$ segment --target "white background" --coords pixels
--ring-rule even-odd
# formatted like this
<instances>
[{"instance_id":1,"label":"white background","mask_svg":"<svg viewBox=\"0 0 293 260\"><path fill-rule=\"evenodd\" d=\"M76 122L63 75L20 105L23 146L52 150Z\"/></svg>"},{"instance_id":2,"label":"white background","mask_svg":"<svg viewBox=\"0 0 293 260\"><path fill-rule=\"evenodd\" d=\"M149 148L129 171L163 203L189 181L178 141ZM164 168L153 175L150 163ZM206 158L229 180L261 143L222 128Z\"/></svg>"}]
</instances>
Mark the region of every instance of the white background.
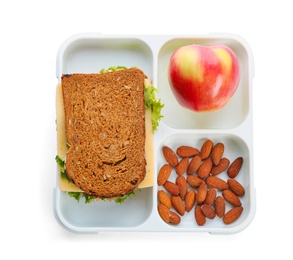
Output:
<instances>
[{"instance_id":1,"label":"white background","mask_svg":"<svg viewBox=\"0 0 293 260\"><path fill-rule=\"evenodd\" d=\"M292 191L293 183L292 160L293 156L292 119L293 103L292 99L293 55L293 19L291 1L237 1L233 0L211 1L182 0L178 1L132 1L128 0L78 1L2 1L0 5L0 26L1 30L0 51L1 78L0 107L1 118L0 137L1 166L0 175L1 195L0 232L0 259L32 258L40 257L47 259L89 259L105 257L121 259L139 258L168 259L202 259L207 257L217 259L235 258L240 259L257 259L269 257L281 259L292 259L292 241L291 236L293 231L292 218ZM106 34L185 34L230 33L240 34L249 44L254 54L255 74L253 82L254 130L254 165L255 185L257 193L257 211L253 222L243 231L234 235L213 235L202 233L107 233L95 235L75 235L64 230L56 221L53 214L53 188L55 184L55 164L54 159L56 151L55 128L55 88L57 81L55 74L55 62L58 48L69 36L81 32L98 32Z\"/></svg>"}]
</instances>

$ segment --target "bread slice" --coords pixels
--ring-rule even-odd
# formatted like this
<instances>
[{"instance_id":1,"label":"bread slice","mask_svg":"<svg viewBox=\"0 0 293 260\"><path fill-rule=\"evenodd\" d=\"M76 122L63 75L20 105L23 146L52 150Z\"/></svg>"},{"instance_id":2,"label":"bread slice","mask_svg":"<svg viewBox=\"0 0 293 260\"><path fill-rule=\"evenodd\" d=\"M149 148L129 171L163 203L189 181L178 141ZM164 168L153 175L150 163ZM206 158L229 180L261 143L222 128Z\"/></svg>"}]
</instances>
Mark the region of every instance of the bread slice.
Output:
<instances>
[{"instance_id":1,"label":"bread slice","mask_svg":"<svg viewBox=\"0 0 293 260\"><path fill-rule=\"evenodd\" d=\"M139 69L133 68L129 69L101 74L79 74L63 75L61 80L65 117L65 125L66 137L69 147L66 156L66 171L68 176L76 186L89 195L100 198L114 198L128 193L137 188L145 176L146 171L145 150L145 122L144 89L145 74Z\"/></svg>"}]
</instances>

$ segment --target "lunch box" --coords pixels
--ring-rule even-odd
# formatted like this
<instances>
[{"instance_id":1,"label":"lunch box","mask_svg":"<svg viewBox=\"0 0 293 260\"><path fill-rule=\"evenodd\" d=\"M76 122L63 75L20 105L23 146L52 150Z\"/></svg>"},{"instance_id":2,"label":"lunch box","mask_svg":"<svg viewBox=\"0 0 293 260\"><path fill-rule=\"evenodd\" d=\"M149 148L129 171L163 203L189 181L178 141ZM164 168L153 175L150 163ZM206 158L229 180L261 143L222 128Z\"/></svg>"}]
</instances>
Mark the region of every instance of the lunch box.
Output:
<instances>
[{"instance_id":1,"label":"lunch box","mask_svg":"<svg viewBox=\"0 0 293 260\"><path fill-rule=\"evenodd\" d=\"M57 181L54 190L54 211L57 221L66 229L76 233L94 233L114 231L118 232L132 231L195 232L207 232L213 234L230 234L239 232L246 228L254 218L256 208L254 180L253 153L253 134L252 83L254 72L252 51L246 41L240 36L233 34L177 35L112 35L93 33L84 33L71 36L61 46L57 54L56 75L59 83L62 74L83 73L98 73L101 69L113 66L138 67L152 80L152 84L158 89L157 96L164 105L162 111L163 117L154 136L154 183L152 187L145 188L138 190L122 204L111 201L97 201L90 203L85 203L82 199L78 202L67 194L59 189L58 172L56 174ZM168 146L175 151L181 145L191 146L200 148L206 139L211 139L214 144L221 142L226 146L224 154L231 162L239 156L243 156L243 165L236 179L245 187L245 195L241 199L243 211L239 219L228 225L223 223L222 218L207 219L206 224L201 227L195 222L194 209L180 217L182 221L177 225L164 222L157 211L158 203L157 192L162 189L157 183L157 175L162 165L166 163L162 150L162 146ZM198 44L203 45L222 44L231 48L239 59L241 71L241 79L236 93L223 108L213 112L196 113L180 106L172 94L168 80L167 71L170 57L177 48L188 44ZM221 173L218 177L227 180L227 173ZM169 180L175 182L176 174L173 173ZM226 211L233 208L226 203Z\"/></svg>"}]
</instances>

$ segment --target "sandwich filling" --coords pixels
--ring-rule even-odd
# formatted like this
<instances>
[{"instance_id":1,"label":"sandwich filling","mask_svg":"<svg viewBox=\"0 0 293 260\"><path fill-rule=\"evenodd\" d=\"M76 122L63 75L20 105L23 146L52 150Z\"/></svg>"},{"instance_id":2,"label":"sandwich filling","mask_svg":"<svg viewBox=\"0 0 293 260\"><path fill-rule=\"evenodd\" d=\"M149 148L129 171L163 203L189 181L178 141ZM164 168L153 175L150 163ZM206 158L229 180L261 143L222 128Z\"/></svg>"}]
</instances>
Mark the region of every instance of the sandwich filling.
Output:
<instances>
[{"instance_id":1,"label":"sandwich filling","mask_svg":"<svg viewBox=\"0 0 293 260\"><path fill-rule=\"evenodd\" d=\"M74 185L88 195L99 198L113 198L122 196L136 189L144 179L146 174L145 144L146 140L145 110L144 97L144 84L146 77L141 70L134 68L99 74L79 74L63 75L61 81L62 96L64 109L64 125L67 144L65 166L67 175Z\"/></svg>"}]
</instances>

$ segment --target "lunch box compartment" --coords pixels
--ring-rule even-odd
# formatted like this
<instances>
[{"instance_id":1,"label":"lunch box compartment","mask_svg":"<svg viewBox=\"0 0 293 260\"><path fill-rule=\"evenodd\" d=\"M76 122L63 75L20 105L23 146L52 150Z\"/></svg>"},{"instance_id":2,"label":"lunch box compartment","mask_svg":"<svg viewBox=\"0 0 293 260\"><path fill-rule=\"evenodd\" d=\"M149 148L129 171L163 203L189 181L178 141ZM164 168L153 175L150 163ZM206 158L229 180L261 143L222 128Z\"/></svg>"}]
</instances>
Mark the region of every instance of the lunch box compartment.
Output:
<instances>
[{"instance_id":1,"label":"lunch box compartment","mask_svg":"<svg viewBox=\"0 0 293 260\"><path fill-rule=\"evenodd\" d=\"M149 77L153 78L153 54L151 49L144 41L134 38L102 38L98 39L95 37L90 37L82 38L77 37L76 40L72 39L64 43L63 47L59 50L57 70L57 79L63 74L82 73L99 73L101 69L107 69L113 66L137 67L143 70Z\"/></svg>"},{"instance_id":2,"label":"lunch box compartment","mask_svg":"<svg viewBox=\"0 0 293 260\"><path fill-rule=\"evenodd\" d=\"M166 42L161 48L158 55L158 80L157 84L159 89L159 95L165 105L163 110L164 114L164 118L161 120L167 125L176 129L230 129L238 126L243 123L249 113L250 107L249 78L250 70L247 50L244 47L242 43L234 39L210 38L175 38ZM190 45L191 44L209 45L220 44L224 44L231 48L237 56L240 64L241 74L241 79L237 90L233 96L222 109L212 112L196 113L180 106L173 94L170 87L168 79L168 70L170 57L176 49L182 46Z\"/></svg>"},{"instance_id":3,"label":"lunch box compartment","mask_svg":"<svg viewBox=\"0 0 293 260\"><path fill-rule=\"evenodd\" d=\"M121 204L114 201L95 201L87 204L82 197L79 202L78 202L66 193L58 190L58 195L59 199L56 214L62 225L71 231L80 232L91 232L98 227L106 229L134 228L140 225L148 219L152 211L153 205L153 188L145 188L140 190L136 190L134 195L131 195Z\"/></svg>"},{"instance_id":4,"label":"lunch box compartment","mask_svg":"<svg viewBox=\"0 0 293 260\"><path fill-rule=\"evenodd\" d=\"M207 219L207 223L203 227L196 225L194 217L194 207L190 213L185 212L184 216L181 217L181 223L178 225L169 225L173 228L179 229L186 228L193 229L208 230L211 228L215 229L214 232L219 232L223 229L234 228L250 221L251 217L250 215L253 211L254 203L254 188L250 185L253 181L253 176L252 171L253 171L251 158L252 156L250 149L244 140L237 136L232 134L224 134L212 133L208 134L204 133L196 133L176 132L167 137L159 144L157 152L157 174L163 165L167 163L162 151L163 146L168 146L175 152L179 146L189 146L194 147L200 150L204 142L209 138L215 146L218 143L223 143L225 147L223 157L229 158L230 164L238 157L243 157L243 164L239 173L234 179L242 184L245 190L245 196L240 197L244 210L241 216L235 223L228 225L224 224L222 220L217 217L212 220ZM178 176L174 168L168 180L175 183ZM216 176L226 181L228 180L227 170ZM226 202L226 212L233 207L230 204ZM161 190L165 190L164 187L156 185L157 191ZM217 190L217 196L222 195L221 191ZM187 173L184 173L183 177L187 178ZM190 185L188 189L194 189ZM180 161L182 157L178 157ZM196 187L194 191L198 191Z\"/></svg>"}]
</instances>

